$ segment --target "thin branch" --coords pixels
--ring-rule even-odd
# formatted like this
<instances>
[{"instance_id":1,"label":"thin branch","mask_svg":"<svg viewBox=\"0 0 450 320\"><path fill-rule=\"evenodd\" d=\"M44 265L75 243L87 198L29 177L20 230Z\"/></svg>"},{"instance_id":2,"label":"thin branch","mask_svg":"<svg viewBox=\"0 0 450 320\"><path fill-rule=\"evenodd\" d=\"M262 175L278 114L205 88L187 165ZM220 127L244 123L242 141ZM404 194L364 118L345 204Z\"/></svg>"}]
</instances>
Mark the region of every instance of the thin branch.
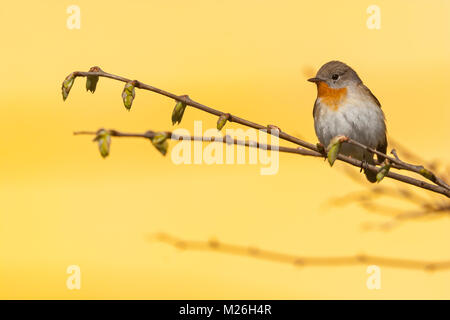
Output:
<instances>
[{"instance_id":1,"label":"thin branch","mask_svg":"<svg viewBox=\"0 0 450 320\"><path fill-rule=\"evenodd\" d=\"M324 155L314 151L301 148L292 148L280 146L266 145L253 141L242 141L234 139L231 141L227 140L227 137L217 137L189 136L175 135L173 138L171 132L167 130L166 134L173 140L187 140L198 141L231 143L238 145L265 149L265 145L270 150L277 150L281 152L298 154L302 155L318 157L323 157ZM389 172L386 176L396 180L400 181L442 194L450 198L450 191L448 191L442 187L434 185L406 176L391 172ZM145 133L126 133L115 130L108 130L111 136L120 137L133 137L151 139L157 132L149 130ZM357 167L361 161L351 158L341 160ZM95 135L98 132L90 131L79 131L73 133L76 135L84 134ZM369 168L377 168L376 166L365 164L364 165Z\"/></svg>"},{"instance_id":2,"label":"thin branch","mask_svg":"<svg viewBox=\"0 0 450 320\"><path fill-rule=\"evenodd\" d=\"M393 218L386 222L379 224L372 223L367 225L367 229L371 228L372 229L375 227L381 230L387 231L407 220L411 220L428 217L427 218L433 217L436 218L440 218L445 216L449 217L450 208L431 208L426 210L403 212L394 216Z\"/></svg>"},{"instance_id":3,"label":"thin branch","mask_svg":"<svg viewBox=\"0 0 450 320\"><path fill-rule=\"evenodd\" d=\"M391 137L390 137L389 141L390 145L394 147L397 151L397 148L402 153L403 157L410 161L418 163L422 163L431 168L434 170L436 169L436 161L434 160L426 160L421 157L421 156L416 154L407 148L396 140Z\"/></svg>"},{"instance_id":4,"label":"thin branch","mask_svg":"<svg viewBox=\"0 0 450 320\"><path fill-rule=\"evenodd\" d=\"M169 131L164 132L171 140L182 141L180 140L191 141L214 142L221 142L225 144L230 144L243 146L251 148L256 148L260 149L277 151L281 152L298 154L306 156L323 157L322 155L307 149L299 148L293 148L260 143L255 141L246 141L235 139L233 139L229 136L220 137L218 136L207 137L203 136L188 136L175 134ZM144 133L126 133L115 130L108 130L109 134L114 137L135 137L140 138L151 139L159 132L152 131L150 130ZM78 131L73 133L76 135L97 135L98 132L90 131Z\"/></svg>"},{"instance_id":5,"label":"thin branch","mask_svg":"<svg viewBox=\"0 0 450 320\"><path fill-rule=\"evenodd\" d=\"M441 179L437 177L434 173L429 170L425 169L423 165L413 165L400 160L394 148L391 152L395 157L391 157L375 149L371 148L349 138L346 142L353 145L357 146L370 152L381 156L387 159L392 163L395 164L394 167L401 170L402 169L417 173L421 175L435 183L447 189L450 189L450 186Z\"/></svg>"},{"instance_id":6,"label":"thin branch","mask_svg":"<svg viewBox=\"0 0 450 320\"><path fill-rule=\"evenodd\" d=\"M219 242L218 240L200 241L184 240L164 233L160 233L151 237L150 239L170 245L182 250L211 251L233 255L250 257L258 259L294 265L299 267L318 266L324 267L335 266L373 265L397 268L410 269L429 271L438 271L450 269L450 261L431 262L424 261L381 257L361 254L352 256L330 257L315 257L299 256L259 249L260 248L241 246Z\"/></svg>"},{"instance_id":7,"label":"thin branch","mask_svg":"<svg viewBox=\"0 0 450 320\"><path fill-rule=\"evenodd\" d=\"M408 189L406 184L396 188L389 187L385 185L379 185L375 186L364 184L367 190L355 192L333 199L328 202L332 205L347 205L353 203L357 204L366 210L384 216L392 216L389 221L381 223L374 223L368 222L363 225L365 230L376 229L386 231L398 226L403 222L421 218L437 218L450 217L450 199L435 198L429 199L419 195L411 189ZM389 197L408 202L416 206L416 209L407 210L385 206L381 203L377 203L376 200L383 201L380 197ZM355 179L355 173L349 170L345 167L345 171L350 178ZM412 152L407 156L417 158ZM392 152L396 157L396 151Z\"/></svg>"},{"instance_id":8,"label":"thin branch","mask_svg":"<svg viewBox=\"0 0 450 320\"><path fill-rule=\"evenodd\" d=\"M376 186L368 190L358 191L334 198L329 200L330 204L337 205L346 205L352 203L363 201L373 200L383 196L389 197L402 200L416 205L421 207L425 206L426 207L430 206L427 199L424 198L416 193L411 192L410 190L398 188L391 188L384 186Z\"/></svg>"},{"instance_id":9,"label":"thin branch","mask_svg":"<svg viewBox=\"0 0 450 320\"><path fill-rule=\"evenodd\" d=\"M116 75L104 72L99 67L97 72L86 72L76 71L71 74L75 77L82 77L93 76L104 77L123 82L132 82L134 87L154 92L184 103L198 109L217 116L226 116L228 121L236 123L259 130L263 130L273 134L273 130L266 130L275 126L264 126L248 120L238 117L234 115L217 110L194 101L186 95L179 96L161 89L145 84L137 80L132 80ZM450 187L444 183L428 170L424 173L420 174L436 184L431 184L411 177L402 175L389 171L386 175L386 177L419 187L428 190L444 195L450 198ZM308 155L320 156L325 156L324 152L317 147L317 145L310 143L292 136L277 129L277 135L282 139L298 145L314 152ZM339 154L337 159L359 168L365 168L374 172L378 172L379 168L375 165L371 165L359 160ZM396 165L401 167L405 170L418 172L410 167L405 165L404 161L399 161ZM381 154L386 158L392 158L387 155ZM369 147L363 146L367 149Z\"/></svg>"}]
</instances>

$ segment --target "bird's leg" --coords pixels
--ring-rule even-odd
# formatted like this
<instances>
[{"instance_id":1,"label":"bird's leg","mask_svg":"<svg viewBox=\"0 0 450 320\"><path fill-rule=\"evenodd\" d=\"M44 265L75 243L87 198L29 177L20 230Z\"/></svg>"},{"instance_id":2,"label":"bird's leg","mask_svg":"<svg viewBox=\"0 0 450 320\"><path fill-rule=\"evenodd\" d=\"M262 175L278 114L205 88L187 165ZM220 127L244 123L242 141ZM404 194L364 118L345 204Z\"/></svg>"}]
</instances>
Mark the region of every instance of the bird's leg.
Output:
<instances>
[{"instance_id":1,"label":"bird's leg","mask_svg":"<svg viewBox=\"0 0 450 320\"><path fill-rule=\"evenodd\" d=\"M325 147L322 143L318 142L316 145L317 147L319 152L323 154L327 153L326 152Z\"/></svg>"},{"instance_id":2,"label":"bird's leg","mask_svg":"<svg viewBox=\"0 0 450 320\"><path fill-rule=\"evenodd\" d=\"M324 157L324 161L328 160L327 159L327 154L325 146L320 142L316 143L316 145L318 149L318 150Z\"/></svg>"},{"instance_id":3,"label":"bird's leg","mask_svg":"<svg viewBox=\"0 0 450 320\"><path fill-rule=\"evenodd\" d=\"M368 169L369 162L366 159L366 155L364 152L363 159L361 160L360 173L364 170L364 174Z\"/></svg>"}]
</instances>

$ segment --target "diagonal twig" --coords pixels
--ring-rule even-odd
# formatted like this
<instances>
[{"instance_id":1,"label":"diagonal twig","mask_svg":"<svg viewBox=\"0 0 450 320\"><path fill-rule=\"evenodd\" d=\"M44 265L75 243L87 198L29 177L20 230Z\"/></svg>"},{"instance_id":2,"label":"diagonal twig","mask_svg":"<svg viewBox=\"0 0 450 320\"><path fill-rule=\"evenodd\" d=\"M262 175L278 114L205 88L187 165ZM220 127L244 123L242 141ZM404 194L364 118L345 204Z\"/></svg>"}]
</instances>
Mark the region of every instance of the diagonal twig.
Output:
<instances>
[{"instance_id":1,"label":"diagonal twig","mask_svg":"<svg viewBox=\"0 0 450 320\"><path fill-rule=\"evenodd\" d=\"M230 144L244 146L251 148L256 148L260 149L277 151L287 153L299 154L306 156L322 157L322 155L307 149L299 148L294 148L261 143L256 141L239 140L228 136L223 137L213 136L209 137L201 136L195 136L179 135L168 131L163 132L171 139L178 141L184 140L189 141L216 142L221 142L225 144ZM114 130L107 130L112 137L130 137L152 139L159 132L152 131L150 130L144 133L127 133ZM96 135L99 131L105 129L101 129L98 131L80 131L74 132L74 135Z\"/></svg>"},{"instance_id":2,"label":"diagonal twig","mask_svg":"<svg viewBox=\"0 0 450 320\"><path fill-rule=\"evenodd\" d=\"M430 170L426 169L421 165L415 165L407 163L403 161L399 158L395 149L390 152L395 156L391 157L377 150L364 145L356 141L349 138L345 142L359 147L366 150L370 152L381 156L389 160L393 165L396 169L402 169L417 173L428 179L436 184L450 190L450 186L446 182L439 178L432 172Z\"/></svg>"},{"instance_id":3,"label":"diagonal twig","mask_svg":"<svg viewBox=\"0 0 450 320\"><path fill-rule=\"evenodd\" d=\"M226 116L228 121L236 123L259 130L264 130L273 135L273 130L266 130L272 126L265 126L228 113L223 112L194 101L189 96L185 95L180 96L158 88L148 85L137 80L131 80L124 77L105 72L97 67L94 71L88 72L76 71L71 74L74 77L82 77L95 76L108 78L127 83L132 82L134 87L154 92L184 103L198 109L217 116ZM444 195L450 198L450 187L444 183L428 170L420 174L436 184L431 184L414 178L389 171L386 175L386 177L419 187L428 190ZM276 134L282 139L298 145L313 152L311 155L320 156L325 156L324 151L319 149L317 145L308 142L290 135L278 129ZM337 159L359 168L364 167L374 172L378 172L379 168L375 165L371 165L359 160L340 154L338 154ZM406 164L402 161L395 164L405 170L417 172L417 168L413 168L405 165ZM381 154L386 158L390 158L397 160L385 154ZM367 146L362 146L367 149Z\"/></svg>"}]
</instances>

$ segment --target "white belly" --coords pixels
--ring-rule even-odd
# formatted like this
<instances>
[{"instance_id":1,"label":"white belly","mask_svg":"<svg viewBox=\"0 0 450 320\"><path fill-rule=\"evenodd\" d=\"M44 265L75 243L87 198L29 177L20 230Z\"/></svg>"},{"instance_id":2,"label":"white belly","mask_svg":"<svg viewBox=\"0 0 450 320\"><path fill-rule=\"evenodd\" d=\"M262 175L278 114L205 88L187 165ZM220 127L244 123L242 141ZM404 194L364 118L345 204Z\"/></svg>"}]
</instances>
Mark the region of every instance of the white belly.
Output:
<instances>
[{"instance_id":1,"label":"white belly","mask_svg":"<svg viewBox=\"0 0 450 320\"><path fill-rule=\"evenodd\" d=\"M383 142L385 137L385 125L383 112L380 107L370 101L365 101L365 105L361 106L358 99L358 104L352 99L347 99L344 104L335 111L320 102L320 97L317 101L315 120L315 128L316 134L320 142L326 147L332 138L339 135L343 135L372 148L375 148ZM348 144L344 144L341 149L341 153L357 158L362 160L364 156L369 154L362 149Z\"/></svg>"}]
</instances>

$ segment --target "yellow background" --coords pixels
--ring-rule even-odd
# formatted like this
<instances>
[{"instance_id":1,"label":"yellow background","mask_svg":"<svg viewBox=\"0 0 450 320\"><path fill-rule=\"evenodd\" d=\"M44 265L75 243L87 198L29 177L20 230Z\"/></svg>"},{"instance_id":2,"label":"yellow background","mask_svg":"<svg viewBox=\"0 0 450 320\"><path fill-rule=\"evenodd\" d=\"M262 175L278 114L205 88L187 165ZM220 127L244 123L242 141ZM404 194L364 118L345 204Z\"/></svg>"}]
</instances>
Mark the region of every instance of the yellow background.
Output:
<instances>
[{"instance_id":1,"label":"yellow background","mask_svg":"<svg viewBox=\"0 0 450 320\"><path fill-rule=\"evenodd\" d=\"M312 108L316 93L315 86L305 80L324 63L335 58L352 65L382 103L390 135L429 159L438 158L449 163L449 145L450 5L448 1L180 1L8 1L0 10L0 27L2 31L0 93L0 298L129 298L172 299L268 298L272 299L333 298L450 298L450 271L428 272L381 267L381 290L366 289L366 266L297 268L290 265L212 252L180 251L168 245L147 240L154 232L165 232L189 240L216 240L293 254L315 256L337 256L361 253L418 260L450 260L450 219L408 221L389 232L366 232L361 226L367 222L384 222L386 218L369 213L358 206L326 207L327 200L366 188L345 176L342 163L332 168L319 159L281 154L279 174L261 177L258 165L174 165L169 157L163 158L148 142L140 139L113 139L110 157L102 159L90 136L72 136L75 130L94 130L103 127L133 132L171 129L172 100L139 89L130 113L124 109L120 95L124 84L102 78L94 95L85 92L84 79L77 79L66 103L61 100L60 84L68 73L98 65L106 71L132 78L178 94L189 94L194 100L263 124L275 124L287 132L315 142ZM180 126L192 130L194 120L203 120L203 128L215 127L216 118L189 107ZM66 289L66 268L70 265L81 266L81 290ZM81 8L81 30L68 30L66 8L73 3ZM368 30L366 8L373 3L381 8L381 30ZM395 186L388 178L381 184ZM408 209L402 201L395 205Z\"/></svg>"}]
</instances>

